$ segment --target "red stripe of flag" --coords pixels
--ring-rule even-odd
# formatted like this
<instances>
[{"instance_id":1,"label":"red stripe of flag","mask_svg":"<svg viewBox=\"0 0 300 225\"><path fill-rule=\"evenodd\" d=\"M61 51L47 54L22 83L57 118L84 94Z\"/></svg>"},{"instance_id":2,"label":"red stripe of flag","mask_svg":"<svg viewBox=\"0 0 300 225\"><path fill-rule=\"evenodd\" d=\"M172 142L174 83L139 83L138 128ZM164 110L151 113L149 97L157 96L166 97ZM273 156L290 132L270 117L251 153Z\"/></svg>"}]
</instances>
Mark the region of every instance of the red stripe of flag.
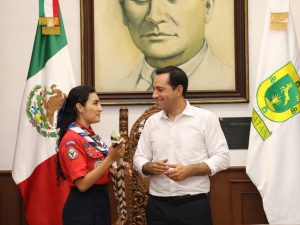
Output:
<instances>
[{"instance_id":1,"label":"red stripe of flag","mask_svg":"<svg viewBox=\"0 0 300 225\"><path fill-rule=\"evenodd\" d=\"M18 187L20 191L23 198L24 202L25 213L28 224L33 225L61 225L62 219L62 212L64 204L70 190L70 188L67 184L67 182L63 182L57 187L56 180L56 154L46 160L36 167L31 176L19 184L18 183Z\"/></svg>"},{"instance_id":2,"label":"red stripe of flag","mask_svg":"<svg viewBox=\"0 0 300 225\"><path fill-rule=\"evenodd\" d=\"M59 7L58 0L53 0L53 17L59 17Z\"/></svg>"}]
</instances>

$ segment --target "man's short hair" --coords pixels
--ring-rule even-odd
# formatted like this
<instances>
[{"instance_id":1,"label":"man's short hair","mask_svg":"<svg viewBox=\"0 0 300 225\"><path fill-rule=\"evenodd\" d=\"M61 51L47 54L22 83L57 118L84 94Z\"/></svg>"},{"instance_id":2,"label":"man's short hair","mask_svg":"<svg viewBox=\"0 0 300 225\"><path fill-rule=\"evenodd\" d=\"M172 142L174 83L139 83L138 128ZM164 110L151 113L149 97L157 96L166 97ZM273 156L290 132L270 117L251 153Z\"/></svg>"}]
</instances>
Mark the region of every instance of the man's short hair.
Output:
<instances>
[{"instance_id":1,"label":"man's short hair","mask_svg":"<svg viewBox=\"0 0 300 225\"><path fill-rule=\"evenodd\" d=\"M169 79L168 83L172 86L173 90L179 85L183 86L183 94L182 92L183 97L185 97L187 92L188 86L188 78L185 72L181 69L175 66L169 66L165 67L156 69L155 73L158 75L168 73L169 75Z\"/></svg>"}]
</instances>

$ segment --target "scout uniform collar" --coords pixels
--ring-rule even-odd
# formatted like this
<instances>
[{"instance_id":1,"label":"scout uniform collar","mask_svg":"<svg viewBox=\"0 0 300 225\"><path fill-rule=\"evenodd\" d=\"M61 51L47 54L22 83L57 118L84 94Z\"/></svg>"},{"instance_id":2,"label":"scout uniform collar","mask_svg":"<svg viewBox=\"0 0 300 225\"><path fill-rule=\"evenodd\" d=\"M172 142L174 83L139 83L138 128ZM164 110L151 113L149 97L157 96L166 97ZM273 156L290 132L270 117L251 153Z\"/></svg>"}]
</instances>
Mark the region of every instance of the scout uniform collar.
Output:
<instances>
[{"instance_id":1,"label":"scout uniform collar","mask_svg":"<svg viewBox=\"0 0 300 225\"><path fill-rule=\"evenodd\" d=\"M82 127L80 127L75 121L68 126L68 130L71 130L78 134L91 144L94 147L101 152L106 156L108 154L109 150L108 146L106 145L99 135L92 135L86 128Z\"/></svg>"}]
</instances>

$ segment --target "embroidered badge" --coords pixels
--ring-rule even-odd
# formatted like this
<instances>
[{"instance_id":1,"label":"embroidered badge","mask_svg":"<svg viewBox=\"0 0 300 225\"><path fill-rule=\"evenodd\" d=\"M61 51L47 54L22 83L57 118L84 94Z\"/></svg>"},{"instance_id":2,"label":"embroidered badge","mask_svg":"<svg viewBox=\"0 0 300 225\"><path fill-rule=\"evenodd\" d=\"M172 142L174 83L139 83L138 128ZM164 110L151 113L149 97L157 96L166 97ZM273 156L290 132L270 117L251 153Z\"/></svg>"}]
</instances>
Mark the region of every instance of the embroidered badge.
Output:
<instances>
[{"instance_id":1,"label":"embroidered badge","mask_svg":"<svg viewBox=\"0 0 300 225\"><path fill-rule=\"evenodd\" d=\"M85 141L83 142L83 146L86 150L87 151L91 151L89 150L93 149L93 147L89 142Z\"/></svg>"},{"instance_id":2,"label":"embroidered badge","mask_svg":"<svg viewBox=\"0 0 300 225\"><path fill-rule=\"evenodd\" d=\"M90 144L88 142L84 142L84 145L83 143L84 148L88 147Z\"/></svg>"},{"instance_id":3,"label":"embroidered badge","mask_svg":"<svg viewBox=\"0 0 300 225\"><path fill-rule=\"evenodd\" d=\"M78 151L74 148L69 148L67 152L68 158L72 159L73 160L77 158L78 156Z\"/></svg>"},{"instance_id":4,"label":"embroidered badge","mask_svg":"<svg viewBox=\"0 0 300 225\"><path fill-rule=\"evenodd\" d=\"M35 127L37 132L41 135L45 137L57 137L58 131L56 128L56 120L58 112L67 96L62 91L57 89L55 84L52 84L49 91L45 86L44 88L40 85L36 85L33 89L29 94L27 98L25 110L28 118L33 127Z\"/></svg>"},{"instance_id":5,"label":"embroidered badge","mask_svg":"<svg viewBox=\"0 0 300 225\"><path fill-rule=\"evenodd\" d=\"M94 168L98 167L102 162L102 160L101 159L97 159L94 164Z\"/></svg>"}]
</instances>

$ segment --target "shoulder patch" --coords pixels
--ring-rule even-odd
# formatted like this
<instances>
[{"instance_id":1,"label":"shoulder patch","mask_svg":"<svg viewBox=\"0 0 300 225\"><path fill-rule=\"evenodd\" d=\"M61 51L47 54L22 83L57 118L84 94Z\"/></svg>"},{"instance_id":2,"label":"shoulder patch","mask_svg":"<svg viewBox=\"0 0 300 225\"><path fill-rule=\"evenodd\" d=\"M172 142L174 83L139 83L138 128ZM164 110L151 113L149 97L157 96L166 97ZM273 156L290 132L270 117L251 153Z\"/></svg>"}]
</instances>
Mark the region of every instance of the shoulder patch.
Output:
<instances>
[{"instance_id":1,"label":"shoulder patch","mask_svg":"<svg viewBox=\"0 0 300 225\"><path fill-rule=\"evenodd\" d=\"M64 145L67 146L71 144L76 145L78 143L72 140L70 141L69 141Z\"/></svg>"},{"instance_id":2,"label":"shoulder patch","mask_svg":"<svg viewBox=\"0 0 300 225\"><path fill-rule=\"evenodd\" d=\"M74 148L72 147L68 149L67 154L68 158L72 159L73 160L77 158L78 156L78 151Z\"/></svg>"}]
</instances>

